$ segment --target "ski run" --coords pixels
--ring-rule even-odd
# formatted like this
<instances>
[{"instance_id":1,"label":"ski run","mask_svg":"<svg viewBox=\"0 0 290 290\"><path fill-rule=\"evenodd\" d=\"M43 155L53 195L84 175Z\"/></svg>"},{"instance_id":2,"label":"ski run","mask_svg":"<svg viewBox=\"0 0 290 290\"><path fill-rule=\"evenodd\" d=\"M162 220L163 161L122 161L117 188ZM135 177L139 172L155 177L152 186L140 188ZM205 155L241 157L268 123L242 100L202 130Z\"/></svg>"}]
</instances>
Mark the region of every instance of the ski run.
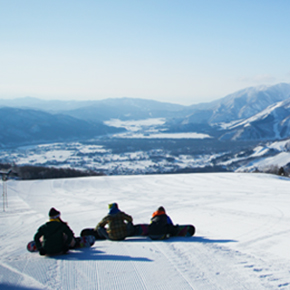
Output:
<instances>
[{"instance_id":1,"label":"ski run","mask_svg":"<svg viewBox=\"0 0 290 290\"><path fill-rule=\"evenodd\" d=\"M19 290L32 289L165 289L200 289L204 290L231 289L290 289L290 253L289 249L290 233L290 178L264 174L230 173L200 174L115 176L45 180L21 181L11 180L7 181L7 199L0 213L0 289L15 289ZM27 243L32 239L38 227L47 221L49 208L54 207L61 211L62 220L67 221L77 237L83 228L94 227L108 213L108 203L117 202L121 210L132 216L134 224L149 223L152 213L162 205L175 224L193 224L196 228L195 236L188 238L179 237L161 241L152 241L146 237L133 237L117 242L105 240L96 242L92 248L72 250L68 254L51 257L44 257L26 250Z\"/></svg>"}]
</instances>

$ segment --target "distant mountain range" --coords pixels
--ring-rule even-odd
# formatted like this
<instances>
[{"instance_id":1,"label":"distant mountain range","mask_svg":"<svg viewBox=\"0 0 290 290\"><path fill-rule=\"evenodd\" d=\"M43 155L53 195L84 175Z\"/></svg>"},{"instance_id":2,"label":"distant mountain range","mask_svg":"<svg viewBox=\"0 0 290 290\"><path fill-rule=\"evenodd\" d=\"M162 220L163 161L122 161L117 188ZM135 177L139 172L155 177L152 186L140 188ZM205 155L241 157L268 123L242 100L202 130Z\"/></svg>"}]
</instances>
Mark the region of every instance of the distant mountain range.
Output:
<instances>
[{"instance_id":1,"label":"distant mountain range","mask_svg":"<svg viewBox=\"0 0 290 290\"><path fill-rule=\"evenodd\" d=\"M290 84L281 83L277 85L268 87L264 86L248 88L227 96L221 99L208 103L196 105L186 109L187 117L169 120L167 124L169 131L176 132L187 132L192 131L203 132L207 132L222 140L270 140L290 137L288 126L288 117L290 114L289 106L290 96Z\"/></svg>"},{"instance_id":2,"label":"distant mountain range","mask_svg":"<svg viewBox=\"0 0 290 290\"><path fill-rule=\"evenodd\" d=\"M0 141L2 145L45 141L83 139L120 132L120 128L106 126L103 122L111 119L130 120L136 120L152 118L165 118L166 122L162 131L173 132L188 132L207 133L220 140L270 140L281 139L290 137L290 84L282 83L272 86L263 86L247 88L212 102L188 106L159 102L151 100L125 98L96 101L46 101L29 97L12 100L0 100L0 116L1 120Z\"/></svg>"},{"instance_id":3,"label":"distant mountain range","mask_svg":"<svg viewBox=\"0 0 290 290\"><path fill-rule=\"evenodd\" d=\"M165 103L151 100L128 98L123 98L109 99L94 101L71 101L49 100L41 100L36 98L26 97L12 100L6 100L4 99L0 100L0 107L9 107L25 109L33 109L45 111L51 113L58 113L69 115L87 121L104 121L116 118L123 120L136 120L160 117L173 117L187 107L177 104Z\"/></svg>"},{"instance_id":4,"label":"distant mountain range","mask_svg":"<svg viewBox=\"0 0 290 290\"><path fill-rule=\"evenodd\" d=\"M58 142L70 140L84 140L94 138L98 136L116 133L122 131L120 128L110 127L100 123L92 123L65 115L59 114L52 114L38 110L4 107L0 109L0 143L2 146L31 144L36 143L58 141Z\"/></svg>"},{"instance_id":5,"label":"distant mountain range","mask_svg":"<svg viewBox=\"0 0 290 290\"><path fill-rule=\"evenodd\" d=\"M89 106L82 107L72 110L66 111L65 113L71 116L89 121L104 121L112 119L129 120L138 120L152 118L172 118L176 116L182 116L182 112L186 107L181 105L161 102L150 100L127 98L121 98L119 99L109 99L101 101L96 101Z\"/></svg>"},{"instance_id":6,"label":"distant mountain range","mask_svg":"<svg viewBox=\"0 0 290 290\"><path fill-rule=\"evenodd\" d=\"M290 84L283 83L272 86L264 86L252 87L244 89L229 95L223 98L209 103L191 106L194 111L192 115L188 117L193 121L196 113L197 110L199 116L203 110L207 115L210 111L209 117L207 120L209 124L213 124L217 123L228 122L248 118L260 112L265 109L269 106L273 104L290 98Z\"/></svg>"}]
</instances>

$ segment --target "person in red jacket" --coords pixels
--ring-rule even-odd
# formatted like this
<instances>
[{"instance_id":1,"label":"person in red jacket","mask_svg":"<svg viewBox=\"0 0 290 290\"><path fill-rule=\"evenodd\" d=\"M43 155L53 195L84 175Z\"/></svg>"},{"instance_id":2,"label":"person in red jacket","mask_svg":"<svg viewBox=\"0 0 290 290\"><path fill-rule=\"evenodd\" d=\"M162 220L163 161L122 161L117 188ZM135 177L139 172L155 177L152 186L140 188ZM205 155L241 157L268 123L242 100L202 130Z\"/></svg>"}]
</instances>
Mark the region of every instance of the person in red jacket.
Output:
<instances>
[{"instance_id":1,"label":"person in red jacket","mask_svg":"<svg viewBox=\"0 0 290 290\"><path fill-rule=\"evenodd\" d=\"M159 240L164 239L176 234L176 228L173 224L171 218L167 215L163 206L160 206L153 214L151 219L151 223L149 225L148 234L149 232L149 237L154 240Z\"/></svg>"}]
</instances>

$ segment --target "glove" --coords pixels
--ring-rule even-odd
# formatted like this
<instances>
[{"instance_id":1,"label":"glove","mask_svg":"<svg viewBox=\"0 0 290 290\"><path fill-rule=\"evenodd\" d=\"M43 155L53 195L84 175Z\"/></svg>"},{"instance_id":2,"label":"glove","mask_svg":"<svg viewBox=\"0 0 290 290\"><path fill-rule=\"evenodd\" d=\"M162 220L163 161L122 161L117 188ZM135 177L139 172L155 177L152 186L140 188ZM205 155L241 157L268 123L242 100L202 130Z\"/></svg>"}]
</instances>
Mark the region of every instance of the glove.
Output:
<instances>
[{"instance_id":1,"label":"glove","mask_svg":"<svg viewBox=\"0 0 290 290\"><path fill-rule=\"evenodd\" d=\"M41 247L39 250L39 253L41 256L46 255L46 250L45 249Z\"/></svg>"}]
</instances>

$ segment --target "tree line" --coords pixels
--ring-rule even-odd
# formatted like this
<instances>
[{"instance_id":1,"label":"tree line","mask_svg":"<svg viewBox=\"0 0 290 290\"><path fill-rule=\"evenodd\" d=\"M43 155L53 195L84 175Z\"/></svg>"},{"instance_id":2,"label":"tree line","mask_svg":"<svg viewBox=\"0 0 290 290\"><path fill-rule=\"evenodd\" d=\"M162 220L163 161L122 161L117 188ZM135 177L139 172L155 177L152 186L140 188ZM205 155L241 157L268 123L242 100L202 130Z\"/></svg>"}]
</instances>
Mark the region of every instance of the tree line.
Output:
<instances>
[{"instance_id":1,"label":"tree line","mask_svg":"<svg viewBox=\"0 0 290 290\"><path fill-rule=\"evenodd\" d=\"M13 165L9 164L4 164L0 163L0 167L2 172L9 171L7 170L12 169L12 171L8 178L11 178L23 180L42 179L68 178L79 177L96 176L100 176L105 175L101 172L96 172L92 170L81 170L70 168L62 168L50 167L38 166L28 165L18 166L14 164Z\"/></svg>"}]
</instances>

